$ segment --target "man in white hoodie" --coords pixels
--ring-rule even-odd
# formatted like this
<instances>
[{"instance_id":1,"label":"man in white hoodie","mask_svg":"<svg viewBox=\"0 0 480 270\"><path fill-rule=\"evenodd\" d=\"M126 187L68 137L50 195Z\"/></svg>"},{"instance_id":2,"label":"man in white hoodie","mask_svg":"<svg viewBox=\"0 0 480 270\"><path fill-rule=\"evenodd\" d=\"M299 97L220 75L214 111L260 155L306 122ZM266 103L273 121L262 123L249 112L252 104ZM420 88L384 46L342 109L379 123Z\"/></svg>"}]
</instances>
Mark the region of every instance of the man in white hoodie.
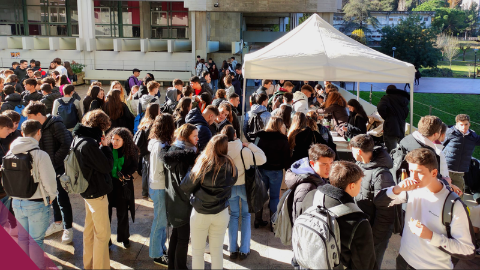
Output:
<instances>
[{"instance_id":1,"label":"man in white hoodie","mask_svg":"<svg viewBox=\"0 0 480 270\"><path fill-rule=\"evenodd\" d=\"M309 110L308 98L310 98L314 92L313 88L309 85L303 85L300 91L295 92L293 98L293 105L294 111L299 112L303 112L301 113L307 114Z\"/></svg>"},{"instance_id":2,"label":"man in white hoodie","mask_svg":"<svg viewBox=\"0 0 480 270\"><path fill-rule=\"evenodd\" d=\"M38 250L38 247L30 241L33 239L39 247L43 249L45 233L48 227L51 213L51 205L57 194L57 186L55 170L47 153L39 149L39 141L42 135L41 133L42 125L37 120L28 120L23 123L21 128L23 137L18 138L12 142L10 153L17 154L29 152L32 158L32 171L34 182L38 184L37 189L31 198L21 198L13 196L12 203L16 218L20 224L25 229L19 231L19 244L23 249L37 265L40 269L44 269L44 253Z\"/></svg>"}]
</instances>

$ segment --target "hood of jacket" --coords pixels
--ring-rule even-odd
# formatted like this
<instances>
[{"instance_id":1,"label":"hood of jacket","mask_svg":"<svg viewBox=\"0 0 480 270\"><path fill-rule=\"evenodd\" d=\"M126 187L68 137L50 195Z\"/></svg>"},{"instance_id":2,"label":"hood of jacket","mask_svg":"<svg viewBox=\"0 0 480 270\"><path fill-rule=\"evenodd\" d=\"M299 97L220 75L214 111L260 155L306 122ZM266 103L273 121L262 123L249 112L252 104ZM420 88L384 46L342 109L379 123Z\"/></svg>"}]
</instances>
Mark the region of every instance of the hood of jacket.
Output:
<instances>
[{"instance_id":1,"label":"hood of jacket","mask_svg":"<svg viewBox=\"0 0 480 270\"><path fill-rule=\"evenodd\" d=\"M300 91L298 91L294 93L293 98L294 101L300 100L304 100L308 101L308 100L307 96Z\"/></svg>"},{"instance_id":2,"label":"hood of jacket","mask_svg":"<svg viewBox=\"0 0 480 270\"><path fill-rule=\"evenodd\" d=\"M30 150L34 148L39 148L39 142L35 139L32 137L19 137L13 141L10 146L10 151L14 154L22 153Z\"/></svg>"},{"instance_id":3,"label":"hood of jacket","mask_svg":"<svg viewBox=\"0 0 480 270\"><path fill-rule=\"evenodd\" d=\"M266 107L262 105L255 104L253 105L252 105L251 109L251 113L253 113L257 114L268 110L267 109Z\"/></svg>"},{"instance_id":4,"label":"hood of jacket","mask_svg":"<svg viewBox=\"0 0 480 270\"><path fill-rule=\"evenodd\" d=\"M168 91L167 91L166 95L167 99L168 99L167 104L170 104L168 105L175 103L177 100L177 89L173 89Z\"/></svg>"},{"instance_id":5,"label":"hood of jacket","mask_svg":"<svg viewBox=\"0 0 480 270\"><path fill-rule=\"evenodd\" d=\"M61 97L61 94L60 93L56 94L58 93L50 93L46 95L45 94L44 99L52 102L52 103L57 99Z\"/></svg>"},{"instance_id":6,"label":"hood of jacket","mask_svg":"<svg viewBox=\"0 0 480 270\"><path fill-rule=\"evenodd\" d=\"M44 123L42 127L42 129L46 129L48 128L52 125L57 122L62 122L63 125L63 121L61 117L59 116L54 116L49 114L48 116L47 114L47 118Z\"/></svg>"},{"instance_id":7,"label":"hood of jacket","mask_svg":"<svg viewBox=\"0 0 480 270\"><path fill-rule=\"evenodd\" d=\"M228 151L227 155L231 157L231 158L235 160L238 157L240 157L240 153L243 147L241 140L238 139L233 141L228 142Z\"/></svg>"},{"instance_id":8,"label":"hood of jacket","mask_svg":"<svg viewBox=\"0 0 480 270\"><path fill-rule=\"evenodd\" d=\"M98 142L100 142L102 137L103 133L100 128L96 127L89 127L85 126L80 123L78 123L73 130L73 135L76 136L87 137L95 139Z\"/></svg>"},{"instance_id":9,"label":"hood of jacket","mask_svg":"<svg viewBox=\"0 0 480 270\"><path fill-rule=\"evenodd\" d=\"M293 163L291 167L291 171L296 174L299 175L305 174L314 175L319 178L321 177L315 172L311 166L310 166L308 157L305 157Z\"/></svg>"},{"instance_id":10,"label":"hood of jacket","mask_svg":"<svg viewBox=\"0 0 480 270\"><path fill-rule=\"evenodd\" d=\"M393 161L385 148L381 146L376 146L373 151L372 158L370 162L366 164L359 162L357 162L357 166L358 164L362 169L367 170L371 170L380 167L385 167L389 169L393 168Z\"/></svg>"},{"instance_id":11,"label":"hood of jacket","mask_svg":"<svg viewBox=\"0 0 480 270\"><path fill-rule=\"evenodd\" d=\"M165 145L165 144L156 139L151 139L148 144L148 151L151 152L153 151L153 148L156 143L160 142L160 148L162 148L163 149Z\"/></svg>"},{"instance_id":12,"label":"hood of jacket","mask_svg":"<svg viewBox=\"0 0 480 270\"><path fill-rule=\"evenodd\" d=\"M387 91L386 89L386 94L389 95L399 95L410 100L410 96L409 92L403 91L405 90L393 89L388 89Z\"/></svg>"},{"instance_id":13,"label":"hood of jacket","mask_svg":"<svg viewBox=\"0 0 480 270\"><path fill-rule=\"evenodd\" d=\"M191 110L190 111L187 115L185 120L186 122L194 125L199 124L204 126L208 126L208 124L201 112L200 109L196 108L195 108Z\"/></svg>"},{"instance_id":14,"label":"hood of jacket","mask_svg":"<svg viewBox=\"0 0 480 270\"><path fill-rule=\"evenodd\" d=\"M148 104L150 104L153 99L156 98L158 101L158 98L154 96L148 95L148 94L146 95L142 95L140 99L139 100L140 105L141 103L142 109L142 110L147 108Z\"/></svg>"},{"instance_id":15,"label":"hood of jacket","mask_svg":"<svg viewBox=\"0 0 480 270\"><path fill-rule=\"evenodd\" d=\"M21 95L15 92L9 95L5 98L5 101L14 102L21 102L22 100L22 99Z\"/></svg>"},{"instance_id":16,"label":"hood of jacket","mask_svg":"<svg viewBox=\"0 0 480 270\"><path fill-rule=\"evenodd\" d=\"M257 94L261 94L262 93L266 94L266 92L268 89L262 86L260 86L256 91L255 93Z\"/></svg>"}]
</instances>

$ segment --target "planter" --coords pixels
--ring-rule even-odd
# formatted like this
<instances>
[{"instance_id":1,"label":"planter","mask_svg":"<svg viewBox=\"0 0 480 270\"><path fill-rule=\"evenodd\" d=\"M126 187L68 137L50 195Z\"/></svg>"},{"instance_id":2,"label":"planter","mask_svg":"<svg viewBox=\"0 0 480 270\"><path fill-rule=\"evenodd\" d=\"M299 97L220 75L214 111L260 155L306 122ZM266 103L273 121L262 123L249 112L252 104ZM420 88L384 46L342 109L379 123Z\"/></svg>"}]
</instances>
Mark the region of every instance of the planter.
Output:
<instances>
[{"instance_id":1,"label":"planter","mask_svg":"<svg viewBox=\"0 0 480 270\"><path fill-rule=\"evenodd\" d=\"M80 85L85 83L84 80L85 73L83 72L76 74L76 85Z\"/></svg>"}]
</instances>

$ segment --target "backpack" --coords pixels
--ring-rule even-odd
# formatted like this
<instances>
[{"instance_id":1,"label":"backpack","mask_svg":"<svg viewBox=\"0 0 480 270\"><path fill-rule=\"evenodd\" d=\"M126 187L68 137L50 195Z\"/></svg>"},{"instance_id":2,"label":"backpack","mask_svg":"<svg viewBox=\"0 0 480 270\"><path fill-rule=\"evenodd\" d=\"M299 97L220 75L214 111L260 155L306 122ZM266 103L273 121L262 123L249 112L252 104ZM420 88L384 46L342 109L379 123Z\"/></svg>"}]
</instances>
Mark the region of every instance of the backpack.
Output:
<instances>
[{"instance_id":1,"label":"backpack","mask_svg":"<svg viewBox=\"0 0 480 270\"><path fill-rule=\"evenodd\" d=\"M263 130L265 126L262 119L261 118L261 114L265 112L261 112L257 114L253 113L252 112L252 117L248 120L247 127L247 132L246 137L249 142L254 142L256 137L256 133Z\"/></svg>"},{"instance_id":2,"label":"backpack","mask_svg":"<svg viewBox=\"0 0 480 270\"><path fill-rule=\"evenodd\" d=\"M75 140L73 140L72 144L66 157L64 160L65 173L60 177L60 182L62 186L67 193L74 194L79 194L85 192L89 185L88 181L93 173L92 169L87 179L83 175L80 165L75 152L78 146L87 139L81 139L75 146Z\"/></svg>"},{"instance_id":3,"label":"backpack","mask_svg":"<svg viewBox=\"0 0 480 270\"><path fill-rule=\"evenodd\" d=\"M23 153L13 154L10 150L2 159L2 181L5 192L10 196L22 198L31 198L37 190L39 183L35 183L32 171L33 167L33 158L30 153L31 151L40 149L38 148L34 148Z\"/></svg>"},{"instance_id":4,"label":"backpack","mask_svg":"<svg viewBox=\"0 0 480 270\"><path fill-rule=\"evenodd\" d=\"M280 238L283 245L291 245L292 233L292 207L288 207L288 202L293 201L294 193L291 189L284 192L278 203L277 207L277 211L273 214L272 219L273 230L275 237Z\"/></svg>"},{"instance_id":5,"label":"backpack","mask_svg":"<svg viewBox=\"0 0 480 270\"><path fill-rule=\"evenodd\" d=\"M17 130L21 130L21 126L23 122L27 120L27 117L24 116L23 113L22 113L25 108L25 105L17 105L16 107L15 105L14 111L20 114L20 120L18 125Z\"/></svg>"},{"instance_id":6,"label":"backpack","mask_svg":"<svg viewBox=\"0 0 480 270\"><path fill-rule=\"evenodd\" d=\"M311 269L333 269L340 264L341 248L340 228L336 219L346 215L358 212L362 212L356 204L352 203L342 204L328 209L324 207L325 198L325 194L317 190L315 193L313 206L309 208L301 215L296 219L292 231L292 244L295 260L302 268ZM350 248L351 242L347 248ZM351 233L354 235L355 231Z\"/></svg>"},{"instance_id":7,"label":"backpack","mask_svg":"<svg viewBox=\"0 0 480 270\"><path fill-rule=\"evenodd\" d=\"M130 95L131 89L129 83L129 81L130 77L128 78L127 79L124 84L124 88L127 94L127 96Z\"/></svg>"},{"instance_id":8,"label":"backpack","mask_svg":"<svg viewBox=\"0 0 480 270\"><path fill-rule=\"evenodd\" d=\"M173 111L176 106L172 106L172 105L176 105L177 104L173 103L169 105L166 101L160 108L161 113L166 114L164 113L173 114Z\"/></svg>"},{"instance_id":9,"label":"backpack","mask_svg":"<svg viewBox=\"0 0 480 270\"><path fill-rule=\"evenodd\" d=\"M142 157L148 154L148 135L150 131L151 128L149 128L145 130L138 130L135 134L133 138L135 145L139 148L140 152L140 157Z\"/></svg>"},{"instance_id":10,"label":"backpack","mask_svg":"<svg viewBox=\"0 0 480 270\"><path fill-rule=\"evenodd\" d=\"M396 184L400 183L401 181L401 177L402 169L405 169L408 173L408 163L405 159L405 158L408 153L406 149L401 145L398 145L396 148L391 150L390 155L392 159L393 163L393 167L390 170Z\"/></svg>"},{"instance_id":11,"label":"backpack","mask_svg":"<svg viewBox=\"0 0 480 270\"><path fill-rule=\"evenodd\" d=\"M57 115L61 117L66 128L69 129L74 128L79 121L77 109L74 103L75 101L76 100L72 97L66 104L62 98L58 99L59 105Z\"/></svg>"}]
</instances>

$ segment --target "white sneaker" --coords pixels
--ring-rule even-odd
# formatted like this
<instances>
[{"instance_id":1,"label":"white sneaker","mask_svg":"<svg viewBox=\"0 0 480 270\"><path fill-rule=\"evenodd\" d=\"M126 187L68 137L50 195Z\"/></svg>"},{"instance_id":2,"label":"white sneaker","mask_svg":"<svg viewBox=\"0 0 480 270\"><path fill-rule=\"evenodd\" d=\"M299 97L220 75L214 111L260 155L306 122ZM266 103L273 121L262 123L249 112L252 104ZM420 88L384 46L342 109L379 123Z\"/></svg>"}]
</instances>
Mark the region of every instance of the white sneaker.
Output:
<instances>
[{"instance_id":1,"label":"white sneaker","mask_svg":"<svg viewBox=\"0 0 480 270\"><path fill-rule=\"evenodd\" d=\"M209 243L206 243L205 252L205 253L210 254L210 252Z\"/></svg>"},{"instance_id":2,"label":"white sneaker","mask_svg":"<svg viewBox=\"0 0 480 270\"><path fill-rule=\"evenodd\" d=\"M51 223L49 227L48 226L47 230L45 234L45 237L47 237L55 233L59 232L63 230L63 223L60 223L58 224L54 222L55 223Z\"/></svg>"},{"instance_id":3,"label":"white sneaker","mask_svg":"<svg viewBox=\"0 0 480 270\"><path fill-rule=\"evenodd\" d=\"M71 243L73 239L73 229L72 228L64 230L62 237L62 243L65 244Z\"/></svg>"}]
</instances>

